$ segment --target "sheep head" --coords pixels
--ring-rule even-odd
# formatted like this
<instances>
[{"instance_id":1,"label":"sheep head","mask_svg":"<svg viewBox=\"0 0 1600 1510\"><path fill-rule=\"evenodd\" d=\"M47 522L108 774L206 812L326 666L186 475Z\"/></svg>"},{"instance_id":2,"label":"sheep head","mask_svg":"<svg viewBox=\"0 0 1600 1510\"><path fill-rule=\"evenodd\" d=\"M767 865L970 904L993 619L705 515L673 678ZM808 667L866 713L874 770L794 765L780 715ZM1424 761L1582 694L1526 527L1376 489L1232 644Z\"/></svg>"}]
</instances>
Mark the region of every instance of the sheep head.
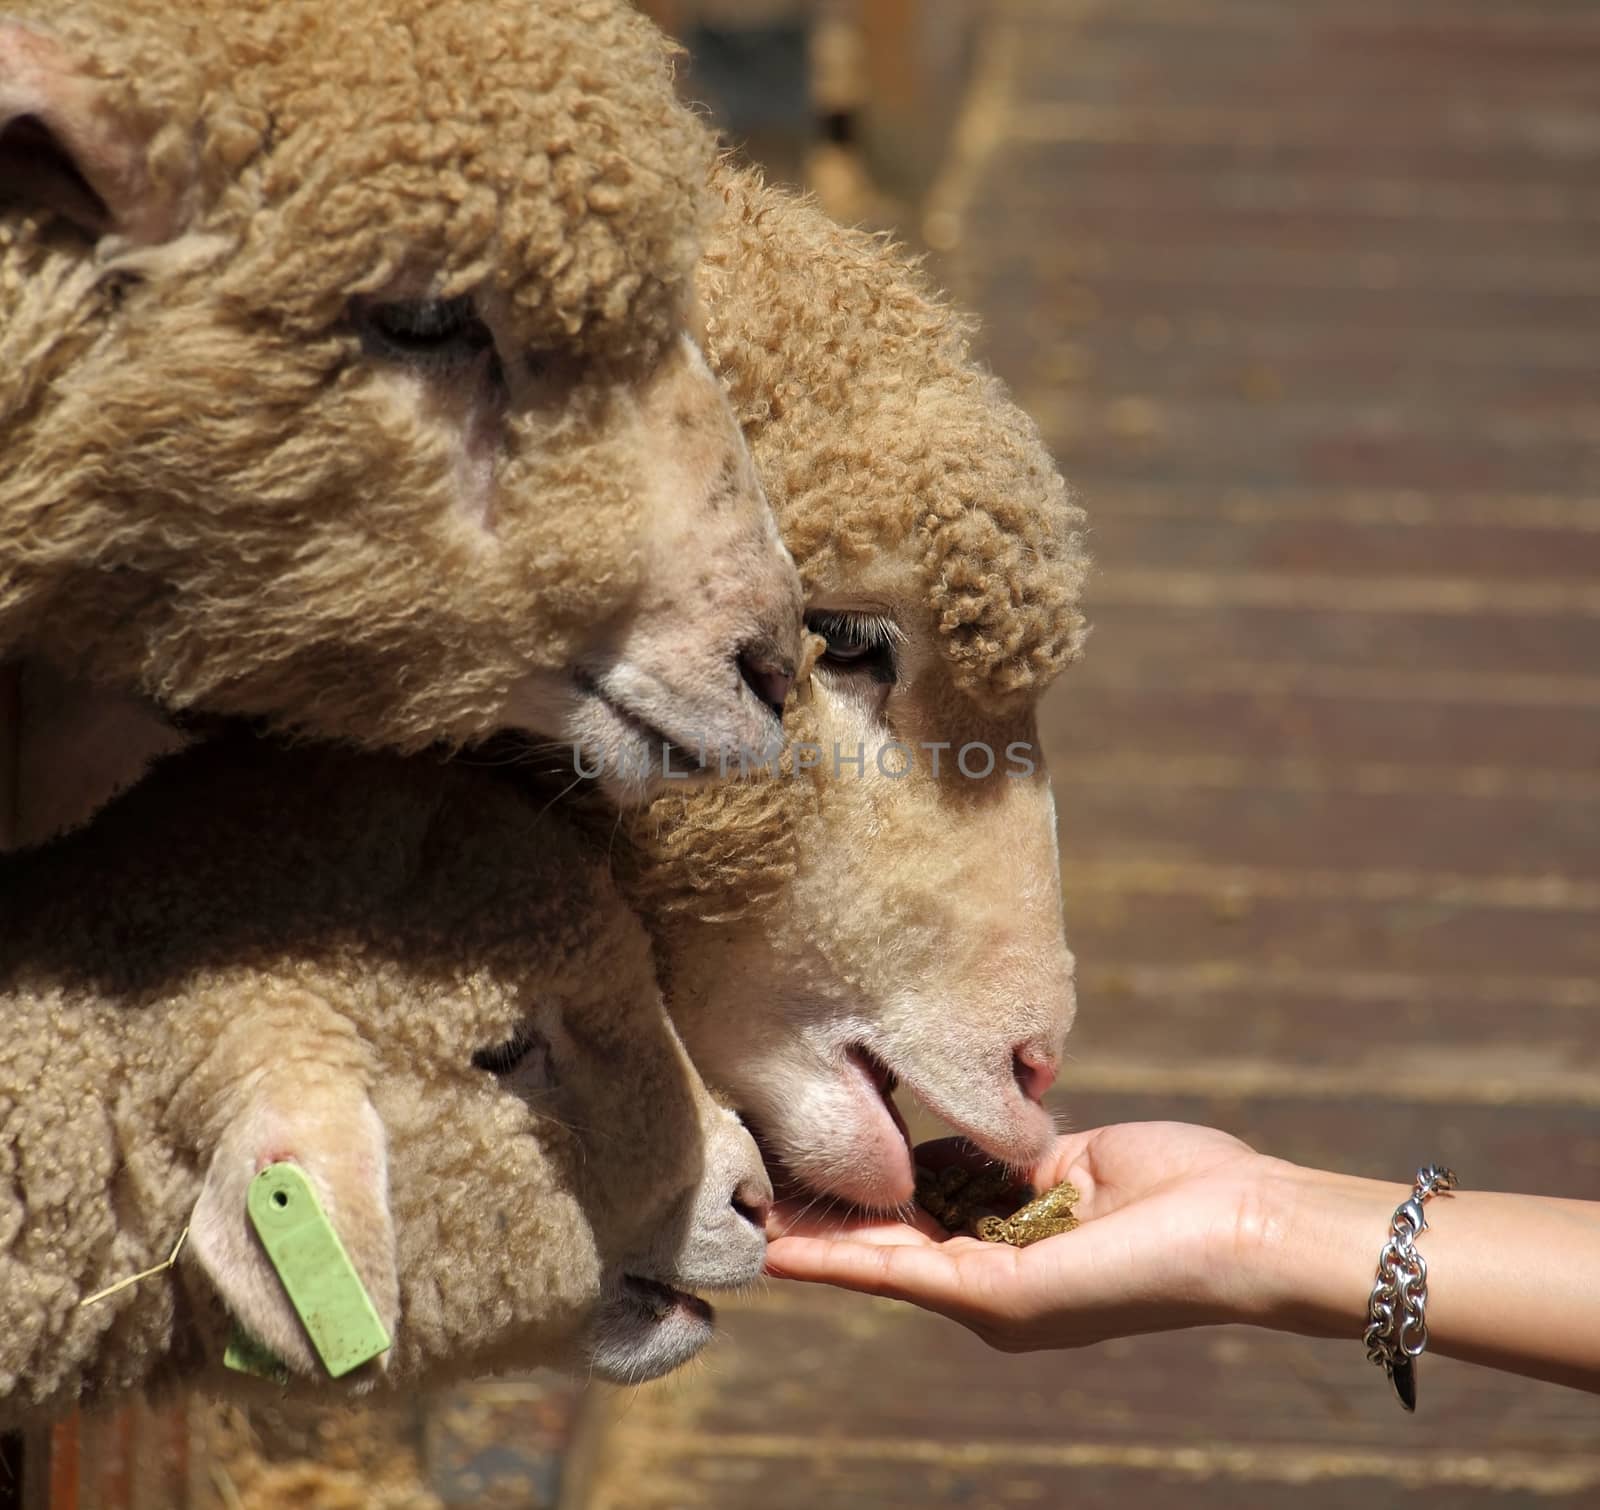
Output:
<instances>
[{"instance_id":1,"label":"sheep head","mask_svg":"<svg viewBox=\"0 0 1600 1510\"><path fill-rule=\"evenodd\" d=\"M44 1409L77 1393L61 1359L104 1335L116 1351L86 1383L95 1390L137 1387L155 1372L200 1370L228 1383L218 1364L235 1320L287 1364L297 1391L334 1396L536 1365L582 1367L625 1382L654 1377L692 1357L712 1337L712 1310L695 1293L747 1284L760 1273L770 1186L750 1134L705 1088L663 1008L646 934L615 892L602 854L498 772L228 737L173 755L84 829L8 861L0 880L8 943L0 981L9 1030L0 1040L0 1098L14 1110L0 1131L0 1165L16 1176L0 1193L0 1225L18 1237L0 1256L0 1422L13 1422L23 1389ZM304 1169L393 1340L389 1353L338 1381L328 1381L248 1224L244 1192L262 1167L287 1159ZM164 1256L186 1222L179 1305L169 1280L151 1279L80 1312L75 1299ZM104 906L83 906L85 876L103 890Z\"/></svg>"},{"instance_id":2,"label":"sheep head","mask_svg":"<svg viewBox=\"0 0 1600 1510\"><path fill-rule=\"evenodd\" d=\"M596 991L594 960L580 989L541 989L539 1007L507 1025L481 1020L472 1031L495 1039L467 1052L460 999L436 1002L455 1017L446 1032L408 1033L372 995L338 1005L277 981L234 976L227 986L235 1019L219 1032L214 1062L185 1085L166 1118L174 1134L211 1154L191 1218L189 1286L208 1358L218 1358L236 1321L286 1365L300 1386L337 1392L420 1385L532 1366L578 1367L619 1383L639 1383L677 1368L710 1342L715 1314L697 1292L741 1287L760 1273L771 1188L748 1131L705 1090L653 991ZM262 1167L286 1159L306 1171L394 1343L388 1352L340 1385L330 1385L244 1214L249 1182ZM404 999L398 978L388 1001Z\"/></svg>"},{"instance_id":3,"label":"sheep head","mask_svg":"<svg viewBox=\"0 0 1600 1510\"><path fill-rule=\"evenodd\" d=\"M353 1224L352 1248L376 1255L369 1291L394 1298L387 1382L406 1385L539 1364L584 1367L621 1382L639 1382L677 1367L711 1340L713 1311L695 1292L740 1287L760 1273L770 1186L750 1134L707 1090L664 1010L646 934L615 892L602 856L518 789L485 771L226 743L180 756L153 776L171 792L206 790L206 807L255 840L257 870L319 868L298 900L269 879L248 910L225 904L241 933L214 927L205 950L226 978L203 993L230 1022L213 1036L228 1073L209 1061L171 1102L168 1124L214 1150L194 1217L194 1255L231 1314L259 1326L263 1313L246 1307L276 1286L234 1248L212 1242L213 1189L224 1191L223 1226L241 1230L240 1179L287 1151L327 1186L330 1208ZM348 812L328 834L269 837L268 810L309 787ZM266 974L248 941L266 927L283 961ZM279 1355L316 1378L304 1341ZM273 1342L300 1337L291 1317L281 1317ZM335 982L307 1002L308 983ZM315 1089L333 1072L340 1093ZM144 791L123 800L137 813Z\"/></svg>"},{"instance_id":4,"label":"sheep head","mask_svg":"<svg viewBox=\"0 0 1600 1510\"><path fill-rule=\"evenodd\" d=\"M299 0L245 8L223 0L24 0L21 16L0 24L0 656L36 655L173 708L262 717L280 728L408 749L512 729L578 743L616 769L661 741L713 750L771 743L799 637L799 589L726 402L698 347L692 274L706 215L707 133L673 98L663 42L619 0L557 0L537 6L410 0L351 8ZM612 792L634 799L652 787L647 763Z\"/></svg>"},{"instance_id":5,"label":"sheep head","mask_svg":"<svg viewBox=\"0 0 1600 1510\"><path fill-rule=\"evenodd\" d=\"M711 312L708 351L726 381L806 588L809 626L825 641L806 690L796 694L782 776L659 801L631 823L636 845L628 884L656 934L671 1010L703 1074L738 1104L785 1166L811 1186L880 1208L910 1199L913 1173L903 1127L887 1093L897 1079L943 1119L1007 1163L1023 1168L1044 1151L1053 1125L1037 1100L1053 1079L1074 1009L1073 963L1064 938L1054 808L1034 725L1038 696L1081 647L1082 519L1031 423L969 356L965 326L883 242L833 227L815 210L736 175L722 181L729 208L701 274Z\"/></svg>"}]
</instances>

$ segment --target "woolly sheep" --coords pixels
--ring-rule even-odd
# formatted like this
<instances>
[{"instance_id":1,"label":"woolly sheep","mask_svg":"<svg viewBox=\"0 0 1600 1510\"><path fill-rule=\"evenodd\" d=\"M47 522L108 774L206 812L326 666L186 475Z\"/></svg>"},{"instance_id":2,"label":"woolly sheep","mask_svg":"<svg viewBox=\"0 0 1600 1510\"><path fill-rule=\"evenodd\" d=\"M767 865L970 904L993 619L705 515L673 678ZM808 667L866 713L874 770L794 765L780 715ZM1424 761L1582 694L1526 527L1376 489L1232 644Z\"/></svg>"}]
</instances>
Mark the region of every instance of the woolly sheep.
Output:
<instances>
[{"instance_id":1,"label":"woolly sheep","mask_svg":"<svg viewBox=\"0 0 1600 1510\"><path fill-rule=\"evenodd\" d=\"M7 1003L0 1045L0 1430L175 1378L249 1388L219 1366L231 1314L290 1365L295 1393L339 1397L381 1382L391 1387L534 1364L586 1365L615 1380L649 1379L688 1358L710 1337L711 1310L689 1291L743 1284L760 1272L770 1188L749 1133L706 1093L664 1014L644 932L619 901L599 852L495 771L223 737L172 757L84 829L0 866L0 989ZM395 1342L382 1369L369 1364L337 1385L325 1380L245 1219L245 1187L259 1168L284 1157L307 1170ZM159 1273L85 1308L84 1297L160 1261L189 1226L175 1274ZM83 876L94 875L101 905L83 906Z\"/></svg>"},{"instance_id":2,"label":"woolly sheep","mask_svg":"<svg viewBox=\"0 0 1600 1510\"><path fill-rule=\"evenodd\" d=\"M1083 520L1029 422L969 356L966 324L883 242L834 227L812 208L739 174L722 174L726 213L701 273L709 304L708 349L730 388L830 648L788 714L798 740L822 751L822 761L795 777L664 798L628 826L633 845L615 845L628 895L650 926L672 1013L702 1071L748 1115L779 1159L808 1183L872 1206L893 1206L911 1195L910 1159L886 1087L897 1076L938 1114L1010 1164L1028 1164L1051 1132L1037 1101L1053 1076L1073 1010L1072 961L1063 937L1053 805L1037 745L1033 708L1046 686L1080 651ZM910 744L914 768L898 780L879 773L875 757L891 737ZM956 764L965 745L994 753L995 772L973 780ZM830 770L835 743L864 768Z\"/></svg>"},{"instance_id":3,"label":"woolly sheep","mask_svg":"<svg viewBox=\"0 0 1600 1510\"><path fill-rule=\"evenodd\" d=\"M1082 646L1083 519L1029 420L969 354L969 326L887 242L835 226L810 204L725 170L720 181L726 209L700 273L709 311L707 354L726 383L806 590L809 626L827 640L806 698L790 710L789 776L662 798L634 820L627 889L652 929L672 1016L702 1073L745 1114L769 1151L806 1184L874 1208L908 1201L913 1174L904 1126L888 1094L898 1081L942 1119L1009 1164L1023 1168L1043 1152L1053 1127L1037 1100L1054 1078L1074 1009L1073 962L1064 938L1053 802L1037 740L1035 703Z\"/></svg>"},{"instance_id":4,"label":"woolly sheep","mask_svg":"<svg viewBox=\"0 0 1600 1510\"><path fill-rule=\"evenodd\" d=\"M692 337L692 277L706 215L707 133L673 97L663 41L620 0L363 0L335 7L318 0L14 0L0 27L0 659L37 658L167 708L261 717L284 729L409 750L512 728L579 742L619 769L658 740L728 749L771 742L799 637L799 590L722 394ZM614 796L641 796L648 779L617 779Z\"/></svg>"}]
</instances>

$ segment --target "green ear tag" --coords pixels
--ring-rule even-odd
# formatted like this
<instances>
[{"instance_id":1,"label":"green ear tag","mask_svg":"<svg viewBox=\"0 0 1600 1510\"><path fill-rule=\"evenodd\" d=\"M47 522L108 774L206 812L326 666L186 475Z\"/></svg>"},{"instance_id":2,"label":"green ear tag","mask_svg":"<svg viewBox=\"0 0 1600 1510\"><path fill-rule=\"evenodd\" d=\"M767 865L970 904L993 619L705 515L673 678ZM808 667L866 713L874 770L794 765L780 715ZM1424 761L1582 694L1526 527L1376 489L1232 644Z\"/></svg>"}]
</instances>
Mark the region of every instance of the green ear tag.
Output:
<instances>
[{"instance_id":1,"label":"green ear tag","mask_svg":"<svg viewBox=\"0 0 1600 1510\"><path fill-rule=\"evenodd\" d=\"M324 1212L304 1171L293 1163L281 1162L266 1167L251 1181L246 1202L251 1220L290 1300L331 1377L339 1378L387 1350L392 1343L338 1236Z\"/></svg>"}]
</instances>

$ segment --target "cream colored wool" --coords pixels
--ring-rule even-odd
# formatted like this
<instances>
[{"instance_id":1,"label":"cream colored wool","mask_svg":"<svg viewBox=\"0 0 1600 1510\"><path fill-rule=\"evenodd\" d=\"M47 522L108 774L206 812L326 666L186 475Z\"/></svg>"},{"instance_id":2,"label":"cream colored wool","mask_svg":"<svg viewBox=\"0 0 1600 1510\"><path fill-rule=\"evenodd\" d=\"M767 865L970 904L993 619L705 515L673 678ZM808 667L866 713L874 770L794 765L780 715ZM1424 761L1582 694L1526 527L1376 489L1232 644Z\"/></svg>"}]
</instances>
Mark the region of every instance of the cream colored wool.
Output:
<instances>
[{"instance_id":1,"label":"cream colored wool","mask_svg":"<svg viewBox=\"0 0 1600 1510\"><path fill-rule=\"evenodd\" d=\"M708 308L707 355L728 389L811 605L873 595L878 578L906 579L886 563L909 564L920 600L911 606L943 660L941 677L953 693L953 726L981 736L989 720L1028 719L1041 694L1081 652L1087 628L1079 600L1088 568L1084 512L1066 486L1031 420L970 353L971 325L890 240L833 224L811 202L762 183L757 174L723 165L713 178L725 205L698 277ZM763 782L664 796L630 825L639 853L627 860L630 892L647 910L724 921L779 896L795 865L793 817L812 802L820 776L778 786ZM817 737L801 686L786 719L791 742Z\"/></svg>"},{"instance_id":2,"label":"cream colored wool","mask_svg":"<svg viewBox=\"0 0 1600 1510\"><path fill-rule=\"evenodd\" d=\"M812 204L724 166L716 177L725 204L699 273L708 306L707 353L728 389L810 599L886 551L909 549L921 568L925 600L955 687L987 711L1025 710L1080 652L1085 627L1079 599L1087 568L1082 514L1032 423L970 352L971 325L891 241L834 225Z\"/></svg>"},{"instance_id":3,"label":"cream colored wool","mask_svg":"<svg viewBox=\"0 0 1600 1510\"><path fill-rule=\"evenodd\" d=\"M1071 1013L1071 964L1062 935L1052 811L1045 781L922 779L893 783L813 772L660 801L636 823L626 885L648 918L673 1013L707 1077L756 1118L774 1151L809 1183L873 1204L894 1204L894 1169L848 1049L864 1044L953 1122L1006 1159L1023 1164L1049 1122L1019 1092L1012 1071L1018 1045L1053 1056ZM965 324L882 242L830 226L813 208L742 178L723 178L730 210L706 267L711 354L730 386L816 604L869 606L893 616L906 637L900 682L883 701L824 664L790 700L794 737L820 740L836 733L1034 742L1033 701L1081 643L1082 520L1029 423L967 355ZM467 896L495 896L500 868L521 865L512 839L480 845ZM271 969L292 979L293 928L282 929ZM616 981L614 961L602 950L584 955L596 980ZM430 1087L424 1093L441 1130L451 1127L450 1104ZM261 821L290 843L294 808ZM355 831L376 844L386 826L367 816ZM1005 603L1018 604L1018 633L1000 623ZM396 966L394 990L414 992ZM452 896L442 918L462 917Z\"/></svg>"},{"instance_id":4,"label":"cream colored wool","mask_svg":"<svg viewBox=\"0 0 1600 1510\"><path fill-rule=\"evenodd\" d=\"M408 749L516 726L559 732L517 712L527 676L566 667L650 586L645 547L655 492L684 475L724 516L701 550L752 596L747 632L793 645L795 589L725 407L683 331L707 212L708 133L673 97L665 42L620 0L271 0L22 0L0 18L0 129L0 236L0 656L32 655L171 708L268 717L281 727ZM435 382L362 349L359 302L469 294L494 332L499 376ZM71 200L70 181L37 191L38 117L74 152L90 183L58 215L39 199ZM738 694L734 631L713 669ZM508 398L474 396L501 380Z\"/></svg>"},{"instance_id":5,"label":"cream colored wool","mask_svg":"<svg viewBox=\"0 0 1600 1510\"><path fill-rule=\"evenodd\" d=\"M696 1288L748 1282L760 1271L766 1181L749 1135L708 1096L665 1017L643 931L615 895L602 856L558 817L490 771L225 738L173 757L76 835L6 861L0 876L5 1014L0 1039L0 1429L180 1377L216 1388L248 1388L219 1366L230 1310L293 1367L295 1394L338 1396L540 1364L593 1367L612 1378L647 1378L688 1357L711 1335L708 1323L624 1283L624 1274ZM244 1187L260 1166L286 1156L307 1169L396 1342L384 1367L327 1383L245 1223ZM164 1258L187 1223L192 1229L178 1266L85 1309L83 1298ZM525 1062L475 1068L473 1055L522 1038L531 1046Z\"/></svg>"},{"instance_id":6,"label":"cream colored wool","mask_svg":"<svg viewBox=\"0 0 1600 1510\"><path fill-rule=\"evenodd\" d=\"M709 313L707 352L728 388L813 610L863 613L894 627L892 686L824 656L787 713L792 777L664 797L624 824L634 842L620 873L653 932L672 1013L703 1074L753 1120L770 1150L813 1187L872 1206L892 1207L911 1198L910 1159L879 1092L888 1075L997 1157L1023 1168L1043 1152L1053 1128L1036 1100L1055 1072L1074 1009L1073 963L1064 938L1053 803L1037 740L1036 701L1083 646L1084 519L1031 422L969 352L970 325L888 241L834 226L812 205L724 167L716 178L726 205L700 273ZM875 763L892 740L910 748L915 768L892 780ZM800 771L802 740L821 758Z\"/></svg>"}]
</instances>

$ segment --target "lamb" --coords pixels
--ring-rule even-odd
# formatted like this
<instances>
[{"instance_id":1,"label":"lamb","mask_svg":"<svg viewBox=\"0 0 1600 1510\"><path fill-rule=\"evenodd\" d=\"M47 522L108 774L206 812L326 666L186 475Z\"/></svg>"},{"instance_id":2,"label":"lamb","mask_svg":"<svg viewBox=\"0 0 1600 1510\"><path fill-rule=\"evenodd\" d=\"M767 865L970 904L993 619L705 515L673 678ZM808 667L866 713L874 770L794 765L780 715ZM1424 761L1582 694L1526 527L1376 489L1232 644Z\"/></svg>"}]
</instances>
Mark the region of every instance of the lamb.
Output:
<instances>
[{"instance_id":1,"label":"lamb","mask_svg":"<svg viewBox=\"0 0 1600 1510\"><path fill-rule=\"evenodd\" d=\"M806 583L813 625L828 642L807 690L791 699L796 776L664 798L628 826L633 846L616 844L625 890L650 927L672 1014L702 1072L744 1111L788 1169L813 1186L879 1208L909 1199L913 1174L888 1089L896 1076L947 1120L1011 1165L1027 1165L1051 1130L1036 1102L1053 1077L1073 1010L1072 963L1062 932L1054 812L1033 725L1037 697L1082 648L1083 517L1029 423L969 356L966 324L885 244L832 226L810 206L724 170L725 218L703 268L711 357L730 388ZM608 849L615 819L599 818Z\"/></svg>"},{"instance_id":2,"label":"lamb","mask_svg":"<svg viewBox=\"0 0 1600 1510\"><path fill-rule=\"evenodd\" d=\"M726 403L695 342L692 277L707 216L708 133L673 97L662 39L620 0L365 0L337 7L315 0L22 0L0 19L0 659L44 662L167 709L255 717L281 729L408 751L511 729L577 742L623 771L662 742L714 750L771 744L799 639L799 590ZM650 774L612 782L620 800L650 791Z\"/></svg>"},{"instance_id":3,"label":"lamb","mask_svg":"<svg viewBox=\"0 0 1600 1510\"><path fill-rule=\"evenodd\" d=\"M7 1007L0 1047L0 1430L180 1378L237 1392L251 1383L219 1367L232 1317L288 1366L295 1395L327 1399L533 1364L585 1366L616 1380L653 1378L695 1353L710 1336L711 1311L691 1290L742 1285L760 1272L770 1187L748 1132L706 1093L664 1013L645 934L614 891L601 851L498 771L225 735L171 757L84 828L0 867L0 985ZM385 1361L328 1381L245 1220L245 1187L261 1167L285 1158L306 1170L393 1340ZM177 1265L88 1306L85 1297L161 1261L188 1227ZM104 906L83 906L83 876L94 875Z\"/></svg>"},{"instance_id":4,"label":"lamb","mask_svg":"<svg viewBox=\"0 0 1600 1510\"><path fill-rule=\"evenodd\" d=\"M1071 965L1062 936L1052 812L1034 739L1033 709L1044 688L1082 649L1083 520L1028 423L969 359L965 325L889 247L830 226L811 208L740 174L722 177L729 213L703 273L710 310L708 351L727 380L807 586L811 624L826 635L826 652L789 707L792 773L807 740L825 755L788 779L755 781L658 801L628 828L636 849L616 843L627 891L648 917L674 1018L709 1079L757 1117L769 1146L810 1185L881 1207L903 1200L904 1152L879 1096L881 1065L897 1065L933 1101L942 1046L955 1077L938 1110L1016 1163L1033 1123L1009 1047L1036 1035L1036 1060L1019 1065L1035 1097L1072 1013ZM1007 742L1028 744L1033 775L968 781L955 763L962 743L991 743L1004 773ZM902 779L876 778L876 749L893 733L913 749L915 768ZM864 773L832 769L833 743L868 746ZM921 741L949 740L938 775ZM609 844L614 818L598 819Z\"/></svg>"},{"instance_id":5,"label":"lamb","mask_svg":"<svg viewBox=\"0 0 1600 1510\"><path fill-rule=\"evenodd\" d=\"M709 349L731 388L806 578L814 625L828 642L808 688L790 700L796 735L826 753L810 763L796 744L793 776L661 800L630 825L634 847L619 846L627 893L647 918L675 1020L708 1078L751 1115L775 1153L806 1182L874 1206L893 1205L910 1195L909 1159L882 1090L895 1072L948 1119L1011 1163L1024 1164L1049 1123L1033 1104L1052 1070L1072 1011L1071 962L1062 935L1051 805L1034 744L1033 703L1081 646L1082 520L1027 422L968 357L965 327L887 247L830 226L806 206L737 176L723 179L729 217L703 272L711 302ZM494 867L527 862L503 835L478 856L470 896L495 891ZM877 749L891 733L913 746L914 768L899 780L878 773ZM993 747L998 770L970 781L956 760L966 744ZM831 770L834 744L869 747L862 772ZM350 835L377 844L386 825L365 816ZM1005 777L1013 747L1034 766L1029 776ZM119 1268L131 1272L162 1246L155 1237ZM261 830L283 836L288 814L271 810ZM419 947L401 963L430 981ZM926 747L950 739L938 773Z\"/></svg>"},{"instance_id":6,"label":"lamb","mask_svg":"<svg viewBox=\"0 0 1600 1510\"><path fill-rule=\"evenodd\" d=\"M1041 1155L1054 1128L1038 1100L1054 1079L1074 1009L1073 962L1064 938L1054 807L1035 730L1037 698L1082 649L1083 517L1030 422L969 354L969 325L885 241L836 227L811 205L725 169L719 179L726 208L701 269L712 367L724 378L806 590L808 626L826 642L808 689L790 708L786 776L663 797L626 825L634 843L624 885L652 931L670 1010L700 1071L746 1115L770 1153L806 1185L873 1208L892 1208L911 1199L914 1175L904 1125L888 1093L901 1083L943 1120L1016 1169Z\"/></svg>"}]
</instances>

